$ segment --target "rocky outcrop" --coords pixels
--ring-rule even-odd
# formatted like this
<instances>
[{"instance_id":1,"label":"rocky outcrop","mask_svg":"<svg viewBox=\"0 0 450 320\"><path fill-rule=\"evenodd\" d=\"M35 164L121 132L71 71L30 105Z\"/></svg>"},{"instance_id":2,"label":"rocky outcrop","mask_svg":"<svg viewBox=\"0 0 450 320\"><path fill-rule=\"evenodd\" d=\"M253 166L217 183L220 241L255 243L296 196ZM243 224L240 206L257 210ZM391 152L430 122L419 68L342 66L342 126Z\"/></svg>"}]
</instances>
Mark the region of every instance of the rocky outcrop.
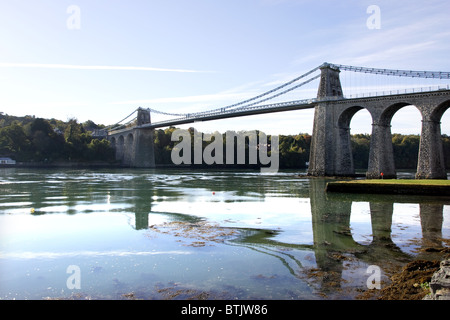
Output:
<instances>
[{"instance_id":1,"label":"rocky outcrop","mask_svg":"<svg viewBox=\"0 0 450 320\"><path fill-rule=\"evenodd\" d=\"M433 274L430 284L431 293L424 298L426 300L450 300L450 258L441 262L439 270Z\"/></svg>"}]
</instances>

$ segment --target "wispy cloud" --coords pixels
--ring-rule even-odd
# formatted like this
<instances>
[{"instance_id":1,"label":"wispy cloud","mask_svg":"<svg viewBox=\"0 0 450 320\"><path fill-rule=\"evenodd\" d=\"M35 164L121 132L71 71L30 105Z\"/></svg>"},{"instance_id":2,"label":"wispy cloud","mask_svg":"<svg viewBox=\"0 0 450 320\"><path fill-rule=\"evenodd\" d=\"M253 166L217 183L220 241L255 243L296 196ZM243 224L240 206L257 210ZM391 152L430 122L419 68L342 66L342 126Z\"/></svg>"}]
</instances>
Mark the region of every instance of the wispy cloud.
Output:
<instances>
[{"instance_id":1,"label":"wispy cloud","mask_svg":"<svg viewBox=\"0 0 450 320\"><path fill-rule=\"evenodd\" d=\"M128 71L150 71L167 72L190 73L211 72L209 71L204 71L185 69L158 68L154 67L127 66L112 66L90 65L82 65L60 64L51 64L29 63L0 63L0 67L7 68L33 68L56 69L61 69L84 70L105 70Z\"/></svg>"},{"instance_id":2,"label":"wispy cloud","mask_svg":"<svg viewBox=\"0 0 450 320\"><path fill-rule=\"evenodd\" d=\"M381 30L369 30L365 23L368 16L361 6L361 15L356 15L341 25L330 24L321 29L312 31L316 38L321 40L319 47L314 50L314 54L302 54L294 61L294 65L303 65L313 63L320 63L324 61L336 63L387 68L416 68L420 70L424 68L444 68L449 69L445 53L450 48L449 31L442 27L448 20L448 2L436 1L424 6L422 2L414 2L407 4L413 6L405 11L403 6L394 2L380 4L381 10ZM415 10L419 5L426 13L421 10Z\"/></svg>"},{"instance_id":3,"label":"wispy cloud","mask_svg":"<svg viewBox=\"0 0 450 320\"><path fill-rule=\"evenodd\" d=\"M112 104L118 105L129 104L157 103L205 103L209 103L231 99L240 99L247 98L248 94L242 93L219 93L217 94L210 94L190 96L178 97L170 97L147 99L124 101L113 102Z\"/></svg>"}]
</instances>

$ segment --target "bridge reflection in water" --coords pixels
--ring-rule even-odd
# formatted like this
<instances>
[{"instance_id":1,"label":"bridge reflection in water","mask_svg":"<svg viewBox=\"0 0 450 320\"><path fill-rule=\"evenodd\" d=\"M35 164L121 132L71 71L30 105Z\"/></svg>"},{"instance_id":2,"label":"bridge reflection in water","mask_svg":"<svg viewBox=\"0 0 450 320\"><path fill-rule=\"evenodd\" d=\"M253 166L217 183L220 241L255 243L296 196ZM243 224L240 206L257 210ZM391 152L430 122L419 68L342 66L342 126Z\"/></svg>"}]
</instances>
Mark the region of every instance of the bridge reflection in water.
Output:
<instances>
[{"instance_id":1,"label":"bridge reflection in water","mask_svg":"<svg viewBox=\"0 0 450 320\"><path fill-rule=\"evenodd\" d=\"M415 259L428 259L432 257L424 249L431 248L443 248L442 235L443 213L444 203L434 198L422 198L420 204L420 218L422 233L422 239L413 238L407 241L414 241L416 255L405 252L393 241L392 234L394 203L417 203L417 198L380 195L360 196L351 195L348 201L343 200L342 196L331 195L323 192L325 185L324 180L312 180L311 199L312 222L314 235L314 249L318 268L323 271L331 273L323 276L322 290L341 285L343 265L344 260L336 259L340 254L350 254L355 256L358 260L367 264L379 266L382 270L389 264L405 263ZM372 240L370 244L363 245L355 241L350 230L350 221L353 202L369 202L372 233Z\"/></svg>"},{"instance_id":2,"label":"bridge reflection in water","mask_svg":"<svg viewBox=\"0 0 450 320\"><path fill-rule=\"evenodd\" d=\"M246 248L277 258L289 271L292 275L300 279L307 279L308 267L311 271L311 260L315 260L315 282L319 277L319 283L315 283L316 289L325 294L334 292L345 283L343 273L350 262L366 268L370 265L376 265L384 272L387 266L399 266L416 259L422 259L429 260L439 258L435 252L446 246L442 237L443 215L444 205L450 205L450 200L433 197L420 197L377 195L358 195L328 194L324 191L326 183L325 179L311 178L309 182L310 186L309 190L313 243L285 243L277 239L278 230L244 228L239 230L240 236L225 243ZM399 246L393 239L393 223L394 205L400 203L418 205L422 235L416 234L410 239L400 239L410 244ZM372 242L355 241L351 226L352 204L357 203L369 203ZM151 202L144 205L135 206L135 229L143 229L148 227L148 218L151 211ZM178 220L192 221L200 218L181 214L175 214ZM145 192L146 199L151 199L154 192L150 189ZM306 253L299 256L298 252Z\"/></svg>"}]
</instances>

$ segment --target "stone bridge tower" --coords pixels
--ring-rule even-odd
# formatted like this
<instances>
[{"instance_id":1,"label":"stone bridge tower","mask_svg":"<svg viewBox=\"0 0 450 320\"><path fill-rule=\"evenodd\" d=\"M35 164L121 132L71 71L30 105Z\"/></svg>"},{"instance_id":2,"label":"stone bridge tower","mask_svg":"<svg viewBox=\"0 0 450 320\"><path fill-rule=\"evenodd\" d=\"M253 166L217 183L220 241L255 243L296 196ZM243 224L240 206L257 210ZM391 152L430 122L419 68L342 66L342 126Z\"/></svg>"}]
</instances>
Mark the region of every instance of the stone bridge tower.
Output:
<instances>
[{"instance_id":1,"label":"stone bridge tower","mask_svg":"<svg viewBox=\"0 0 450 320\"><path fill-rule=\"evenodd\" d=\"M343 98L343 93L339 76L340 70L332 67L331 65L325 63L320 69L321 75L317 98L319 102L315 108L313 131L311 144L309 170L308 174L314 176L323 176L336 175L335 160L336 137L334 133L335 121L335 112L326 101ZM353 169L353 159L346 159L349 161L347 173ZM320 101L324 101L322 104Z\"/></svg>"},{"instance_id":2,"label":"stone bridge tower","mask_svg":"<svg viewBox=\"0 0 450 320\"><path fill-rule=\"evenodd\" d=\"M320 71L321 69L321 75L319 87L317 97L320 100L329 100L335 98L343 98L343 93L339 76L340 70L332 67L330 64L326 63L321 66Z\"/></svg>"}]
</instances>

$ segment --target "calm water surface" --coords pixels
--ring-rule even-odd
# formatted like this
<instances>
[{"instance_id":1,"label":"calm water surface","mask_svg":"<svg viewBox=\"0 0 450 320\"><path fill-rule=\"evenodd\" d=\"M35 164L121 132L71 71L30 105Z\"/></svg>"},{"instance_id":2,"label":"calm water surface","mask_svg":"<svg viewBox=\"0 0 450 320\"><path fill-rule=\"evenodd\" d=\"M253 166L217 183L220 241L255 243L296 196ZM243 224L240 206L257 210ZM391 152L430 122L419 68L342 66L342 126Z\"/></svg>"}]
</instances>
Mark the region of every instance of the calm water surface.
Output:
<instances>
[{"instance_id":1,"label":"calm water surface","mask_svg":"<svg viewBox=\"0 0 450 320\"><path fill-rule=\"evenodd\" d=\"M450 199L432 197L328 195L323 191L327 180L302 178L298 172L282 172L264 175L258 172L238 171L138 170L56 170L0 169L0 299L88 298L93 299L115 299L138 298L149 299L188 298L231 299L352 299L367 287L369 266L379 266L384 281L389 267L419 258L433 259L433 253L424 252L424 248L449 246L450 232ZM79 269L71 272L73 266Z\"/></svg>"}]
</instances>

